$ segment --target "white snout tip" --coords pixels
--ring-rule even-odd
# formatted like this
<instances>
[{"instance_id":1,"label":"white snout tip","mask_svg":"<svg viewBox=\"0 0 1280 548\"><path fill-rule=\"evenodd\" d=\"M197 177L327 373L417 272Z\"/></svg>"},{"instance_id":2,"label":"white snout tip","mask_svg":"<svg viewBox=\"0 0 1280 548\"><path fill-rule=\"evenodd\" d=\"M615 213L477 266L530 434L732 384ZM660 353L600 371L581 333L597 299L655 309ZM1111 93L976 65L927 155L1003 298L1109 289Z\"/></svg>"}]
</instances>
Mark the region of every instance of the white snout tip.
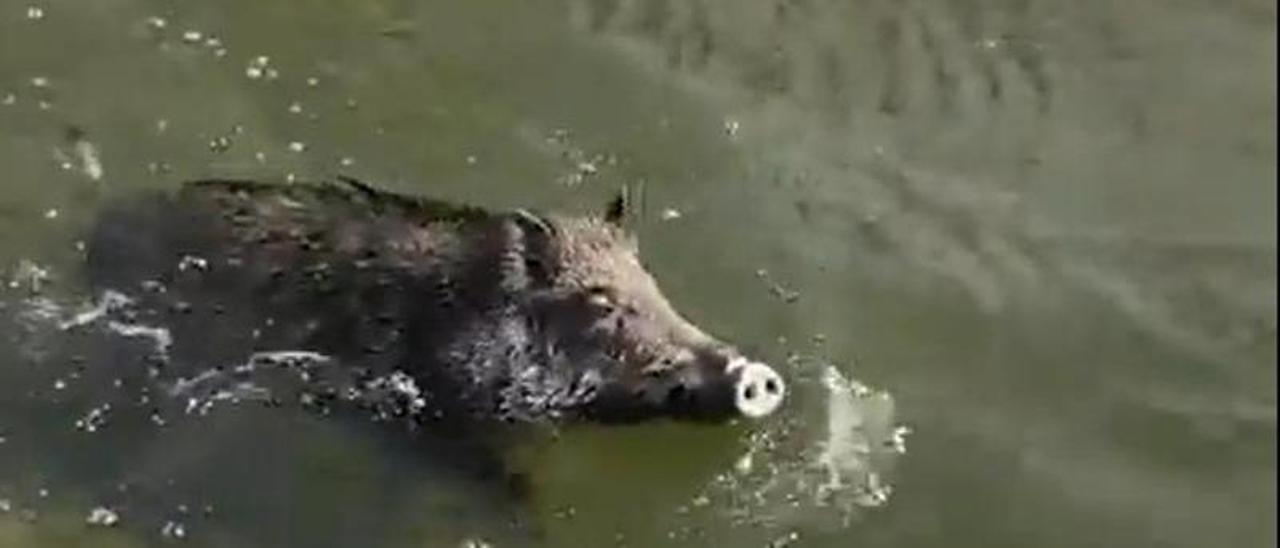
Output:
<instances>
[{"instance_id":1,"label":"white snout tip","mask_svg":"<svg viewBox=\"0 0 1280 548\"><path fill-rule=\"evenodd\" d=\"M725 369L731 375L736 375L734 390L734 401L736 409L744 416L755 419L770 415L780 406L785 396L786 387L780 375L768 365L741 358L733 358Z\"/></svg>"}]
</instances>

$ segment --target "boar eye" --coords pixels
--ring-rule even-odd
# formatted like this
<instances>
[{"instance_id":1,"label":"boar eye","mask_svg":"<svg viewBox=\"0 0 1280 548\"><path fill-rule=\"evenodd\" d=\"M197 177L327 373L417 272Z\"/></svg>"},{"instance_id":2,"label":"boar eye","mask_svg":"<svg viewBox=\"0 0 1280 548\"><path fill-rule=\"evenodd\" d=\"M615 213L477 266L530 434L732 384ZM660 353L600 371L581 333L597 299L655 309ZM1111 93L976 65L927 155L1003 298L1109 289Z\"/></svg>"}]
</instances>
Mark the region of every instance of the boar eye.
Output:
<instances>
[{"instance_id":1,"label":"boar eye","mask_svg":"<svg viewBox=\"0 0 1280 548\"><path fill-rule=\"evenodd\" d=\"M608 288L601 286L594 286L587 289L587 303L594 307L608 311L612 311L614 307L614 301L612 293Z\"/></svg>"}]
</instances>

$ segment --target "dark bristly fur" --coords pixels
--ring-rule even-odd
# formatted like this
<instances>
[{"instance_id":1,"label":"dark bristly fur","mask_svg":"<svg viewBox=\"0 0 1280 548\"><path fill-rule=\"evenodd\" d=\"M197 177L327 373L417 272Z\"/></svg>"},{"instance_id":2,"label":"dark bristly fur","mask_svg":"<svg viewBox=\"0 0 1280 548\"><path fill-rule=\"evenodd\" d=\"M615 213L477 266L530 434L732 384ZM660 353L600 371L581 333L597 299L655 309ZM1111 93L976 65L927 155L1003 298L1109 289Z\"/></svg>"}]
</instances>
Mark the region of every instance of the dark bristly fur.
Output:
<instances>
[{"instance_id":1,"label":"dark bristly fur","mask_svg":"<svg viewBox=\"0 0 1280 548\"><path fill-rule=\"evenodd\" d=\"M626 204L614 203L603 218L542 215L522 210L501 212L383 191L351 178L332 183L280 185L226 180L193 182L172 193L156 193L132 197L103 212L89 245L90 278L95 285L140 295L152 315L175 331L174 358L206 362L220 355L230 359L251 350L307 349L327 353L359 368L408 371L425 391L433 416L530 421L576 417L610 421L664 416L709 419L729 417L733 412L733 389L724 367L734 352L676 314L637 259L634 240L618 226ZM165 286L164 293L139 289L149 280Z\"/></svg>"}]
</instances>

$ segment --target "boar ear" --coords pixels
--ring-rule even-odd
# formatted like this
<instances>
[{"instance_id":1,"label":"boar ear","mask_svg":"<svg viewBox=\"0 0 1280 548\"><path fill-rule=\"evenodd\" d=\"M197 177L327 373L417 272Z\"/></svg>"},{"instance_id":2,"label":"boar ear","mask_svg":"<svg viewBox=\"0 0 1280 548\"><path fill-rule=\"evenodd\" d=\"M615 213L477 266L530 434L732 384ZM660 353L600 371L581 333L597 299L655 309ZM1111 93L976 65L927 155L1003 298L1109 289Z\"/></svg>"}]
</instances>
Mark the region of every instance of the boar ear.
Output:
<instances>
[{"instance_id":1,"label":"boar ear","mask_svg":"<svg viewBox=\"0 0 1280 548\"><path fill-rule=\"evenodd\" d=\"M609 223L620 227L624 224L628 216L630 204L630 197L627 187L623 186L607 204L604 216L604 220Z\"/></svg>"}]
</instances>

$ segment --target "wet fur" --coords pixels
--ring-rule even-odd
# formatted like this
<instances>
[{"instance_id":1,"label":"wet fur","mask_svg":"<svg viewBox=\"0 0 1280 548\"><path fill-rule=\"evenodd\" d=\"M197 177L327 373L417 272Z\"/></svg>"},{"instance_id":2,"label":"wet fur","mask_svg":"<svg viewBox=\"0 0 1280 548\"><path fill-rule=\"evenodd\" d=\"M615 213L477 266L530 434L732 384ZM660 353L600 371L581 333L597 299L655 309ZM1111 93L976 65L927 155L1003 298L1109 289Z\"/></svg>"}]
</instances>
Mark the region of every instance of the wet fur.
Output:
<instances>
[{"instance_id":1,"label":"wet fur","mask_svg":"<svg viewBox=\"0 0 1280 548\"><path fill-rule=\"evenodd\" d=\"M494 212L463 205L381 191L354 180L334 183L278 185L244 181L205 181L189 184L176 192L135 197L105 211L90 242L90 277L95 285L143 295L153 320L175 329L175 362L199 363L241 357L249 351L303 348L333 355L355 368L408 371L427 392L431 420L537 420L584 416L605 420L642 418L655 413L666 393L650 386L687 346L714 342L674 312L637 259L634 240L611 221L625 207L614 204L603 218L544 216L525 211ZM606 291L618 313L596 313L587 301ZM142 290L141 282L159 282L165 291Z\"/></svg>"}]
</instances>

